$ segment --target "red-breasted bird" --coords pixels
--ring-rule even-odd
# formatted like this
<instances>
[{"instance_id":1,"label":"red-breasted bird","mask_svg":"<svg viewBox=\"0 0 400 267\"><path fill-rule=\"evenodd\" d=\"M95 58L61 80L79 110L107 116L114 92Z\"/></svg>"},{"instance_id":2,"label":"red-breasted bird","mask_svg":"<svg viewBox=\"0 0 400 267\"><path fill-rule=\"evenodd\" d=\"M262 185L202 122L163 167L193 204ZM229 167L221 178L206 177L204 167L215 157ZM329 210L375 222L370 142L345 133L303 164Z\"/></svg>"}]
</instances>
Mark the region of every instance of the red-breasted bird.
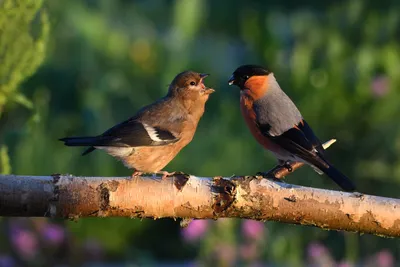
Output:
<instances>
[{"instance_id":1,"label":"red-breasted bird","mask_svg":"<svg viewBox=\"0 0 400 267\"><path fill-rule=\"evenodd\" d=\"M154 103L140 109L136 115L121 123L114 126L98 136L86 137L68 137L60 139L67 146L90 146L81 155L85 155L97 149L103 150L112 156L122 161L126 167L131 168L135 170L132 176L139 175L143 173L163 174L163 179L168 175L174 174L166 171L161 171L182 149L192 141L198 124L205 110L205 106L210 94L214 92L214 89L206 87L203 82L204 78L209 75L190 71L186 71L177 75L173 80L169 87L167 95L160 99Z\"/></svg>"},{"instance_id":2,"label":"red-breasted bird","mask_svg":"<svg viewBox=\"0 0 400 267\"><path fill-rule=\"evenodd\" d=\"M290 170L288 163L293 162L302 162L311 166L320 174L325 173L344 190L349 191L355 191L355 186L350 180L327 161L324 148L293 102L280 87L272 72L260 66L254 65L243 65L235 70L228 82L231 85L237 85L240 89L240 103L242 114L251 132L257 141L265 148L271 151L276 156L279 164L286 167Z\"/></svg>"}]
</instances>

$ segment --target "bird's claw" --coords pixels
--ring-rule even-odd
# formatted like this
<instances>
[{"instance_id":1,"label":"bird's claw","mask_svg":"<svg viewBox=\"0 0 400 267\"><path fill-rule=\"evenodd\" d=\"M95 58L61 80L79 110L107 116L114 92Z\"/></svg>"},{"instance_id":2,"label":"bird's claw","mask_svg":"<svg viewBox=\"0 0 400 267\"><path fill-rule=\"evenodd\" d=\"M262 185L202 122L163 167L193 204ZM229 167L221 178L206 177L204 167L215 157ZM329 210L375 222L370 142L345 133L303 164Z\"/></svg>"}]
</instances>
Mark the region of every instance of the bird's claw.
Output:
<instances>
[{"instance_id":1,"label":"bird's claw","mask_svg":"<svg viewBox=\"0 0 400 267\"><path fill-rule=\"evenodd\" d=\"M289 173L293 172L293 169L290 162L288 161L286 161L283 166L287 169Z\"/></svg>"},{"instance_id":2,"label":"bird's claw","mask_svg":"<svg viewBox=\"0 0 400 267\"><path fill-rule=\"evenodd\" d=\"M359 192L352 192L351 197L360 198L361 200L364 196L364 194Z\"/></svg>"},{"instance_id":3,"label":"bird's claw","mask_svg":"<svg viewBox=\"0 0 400 267\"><path fill-rule=\"evenodd\" d=\"M143 172L137 171L135 170L133 174L132 173L131 178L135 178L139 176L143 175Z\"/></svg>"},{"instance_id":4,"label":"bird's claw","mask_svg":"<svg viewBox=\"0 0 400 267\"><path fill-rule=\"evenodd\" d=\"M267 172L258 172L257 171L256 176L266 176Z\"/></svg>"},{"instance_id":5,"label":"bird's claw","mask_svg":"<svg viewBox=\"0 0 400 267\"><path fill-rule=\"evenodd\" d=\"M280 178L276 178L275 171L275 169L272 169L272 170L265 172L258 172L257 171L256 176L258 179L261 175L261 179L265 178L268 179L275 181L282 182L284 177Z\"/></svg>"},{"instance_id":6,"label":"bird's claw","mask_svg":"<svg viewBox=\"0 0 400 267\"><path fill-rule=\"evenodd\" d=\"M272 178L273 174L272 175L270 171L266 172L258 172L256 173L256 177L260 177L261 176L263 178Z\"/></svg>"},{"instance_id":7,"label":"bird's claw","mask_svg":"<svg viewBox=\"0 0 400 267\"><path fill-rule=\"evenodd\" d=\"M162 171L160 172L162 175L161 179L164 180L169 176L171 176L175 174L177 172L172 172Z\"/></svg>"}]
</instances>

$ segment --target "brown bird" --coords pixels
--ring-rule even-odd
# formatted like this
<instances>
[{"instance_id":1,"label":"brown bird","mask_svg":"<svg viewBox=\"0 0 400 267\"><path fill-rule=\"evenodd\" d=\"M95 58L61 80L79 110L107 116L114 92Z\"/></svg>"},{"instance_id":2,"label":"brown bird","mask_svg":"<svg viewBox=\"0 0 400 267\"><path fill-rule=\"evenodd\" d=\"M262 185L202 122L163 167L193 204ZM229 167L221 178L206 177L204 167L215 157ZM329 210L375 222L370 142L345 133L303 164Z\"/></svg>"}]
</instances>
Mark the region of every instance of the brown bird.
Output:
<instances>
[{"instance_id":1,"label":"brown bird","mask_svg":"<svg viewBox=\"0 0 400 267\"><path fill-rule=\"evenodd\" d=\"M88 146L90 147L81 154L85 155L97 149L101 149L123 162L126 167L131 168L135 170L132 176L140 175L144 173L163 174L162 179L173 174L162 170L181 150L192 141L198 124L205 110L205 105L210 95L215 90L205 86L202 80L209 75L190 71L184 71L175 77L169 87L167 95L153 103L140 109L136 115L125 121L109 129L100 135L91 137L68 137L60 139L67 146Z\"/></svg>"}]
</instances>

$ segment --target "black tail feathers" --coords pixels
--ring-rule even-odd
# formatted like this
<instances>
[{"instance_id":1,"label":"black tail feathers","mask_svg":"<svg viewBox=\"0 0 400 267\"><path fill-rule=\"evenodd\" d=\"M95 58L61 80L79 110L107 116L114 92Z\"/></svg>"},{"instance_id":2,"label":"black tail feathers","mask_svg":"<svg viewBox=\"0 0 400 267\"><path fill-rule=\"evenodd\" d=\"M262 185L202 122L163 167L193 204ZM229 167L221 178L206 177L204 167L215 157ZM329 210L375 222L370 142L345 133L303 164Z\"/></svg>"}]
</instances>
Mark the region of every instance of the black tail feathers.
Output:
<instances>
[{"instance_id":1,"label":"black tail feathers","mask_svg":"<svg viewBox=\"0 0 400 267\"><path fill-rule=\"evenodd\" d=\"M338 185L344 190L349 192L353 192L357 189L356 188L353 182L347 177L338 170L332 165L330 163L326 163L330 166L326 168L318 168L322 171L328 176Z\"/></svg>"},{"instance_id":2,"label":"black tail feathers","mask_svg":"<svg viewBox=\"0 0 400 267\"><path fill-rule=\"evenodd\" d=\"M94 146L98 140L98 138L96 137L69 137L65 138L58 139L64 142L64 145L69 146L89 146L82 154L82 156L88 154L96 149Z\"/></svg>"},{"instance_id":3,"label":"black tail feathers","mask_svg":"<svg viewBox=\"0 0 400 267\"><path fill-rule=\"evenodd\" d=\"M65 138L58 139L64 142L64 145L69 146L90 146L95 145L95 144L97 141L97 137L67 137Z\"/></svg>"}]
</instances>

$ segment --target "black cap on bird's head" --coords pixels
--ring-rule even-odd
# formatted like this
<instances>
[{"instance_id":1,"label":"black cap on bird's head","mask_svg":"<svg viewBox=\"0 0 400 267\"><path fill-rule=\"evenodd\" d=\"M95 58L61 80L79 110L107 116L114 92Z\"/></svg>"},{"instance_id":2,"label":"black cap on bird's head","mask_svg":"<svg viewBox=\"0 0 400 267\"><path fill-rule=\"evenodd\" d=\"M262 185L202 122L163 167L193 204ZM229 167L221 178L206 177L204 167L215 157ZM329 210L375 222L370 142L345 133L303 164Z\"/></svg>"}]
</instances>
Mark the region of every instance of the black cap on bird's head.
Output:
<instances>
[{"instance_id":1,"label":"black cap on bird's head","mask_svg":"<svg viewBox=\"0 0 400 267\"><path fill-rule=\"evenodd\" d=\"M231 77L228 81L229 85L236 85L241 88L243 88L245 83L250 77L255 76L265 76L270 74L272 72L259 65L242 65L234 71Z\"/></svg>"}]
</instances>

